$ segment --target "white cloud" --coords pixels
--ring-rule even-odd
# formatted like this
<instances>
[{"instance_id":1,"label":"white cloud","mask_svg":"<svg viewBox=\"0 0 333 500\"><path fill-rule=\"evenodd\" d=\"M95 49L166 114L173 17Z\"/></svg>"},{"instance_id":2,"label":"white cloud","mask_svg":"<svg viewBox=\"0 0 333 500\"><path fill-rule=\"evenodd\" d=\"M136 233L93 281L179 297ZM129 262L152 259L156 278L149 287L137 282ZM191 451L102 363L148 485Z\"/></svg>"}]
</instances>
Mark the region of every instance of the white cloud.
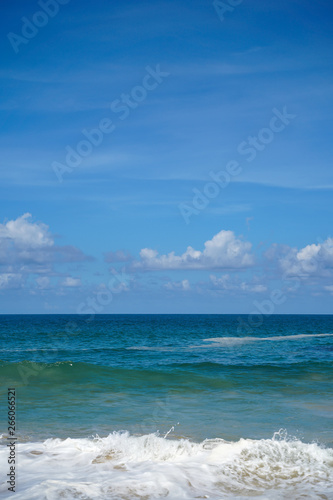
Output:
<instances>
[{"instance_id":1,"label":"white cloud","mask_svg":"<svg viewBox=\"0 0 333 500\"><path fill-rule=\"evenodd\" d=\"M300 261L306 261L310 260L315 257L317 257L319 252L320 252L320 245L313 244L309 245L308 245L302 249L296 254L296 258Z\"/></svg>"},{"instance_id":2,"label":"white cloud","mask_svg":"<svg viewBox=\"0 0 333 500\"><path fill-rule=\"evenodd\" d=\"M17 247L31 248L48 247L53 245L54 241L48 231L48 226L42 223L34 223L30 221L31 217L32 217L30 213L26 213L15 220L11 220L4 224L0 224L0 240L8 240L14 242Z\"/></svg>"},{"instance_id":3,"label":"white cloud","mask_svg":"<svg viewBox=\"0 0 333 500\"><path fill-rule=\"evenodd\" d=\"M264 285L259 284L257 285L253 285L248 288L246 288L247 290L252 291L256 293L262 293L267 291L267 287Z\"/></svg>"},{"instance_id":4,"label":"white cloud","mask_svg":"<svg viewBox=\"0 0 333 500\"><path fill-rule=\"evenodd\" d=\"M21 286L22 278L22 274L14 273L3 273L1 274L0 275L0 289L15 288L17 288Z\"/></svg>"},{"instance_id":5,"label":"white cloud","mask_svg":"<svg viewBox=\"0 0 333 500\"><path fill-rule=\"evenodd\" d=\"M157 251L149 248L142 249L140 253L141 260L132 264L136 269L155 270L197 269L199 270L224 268L229 269L251 267L254 263L254 258L251 252L252 244L237 238L233 232L222 230L211 239L205 242L203 251L198 251L189 246L185 252L181 255L176 255L174 251L166 255L159 255Z\"/></svg>"},{"instance_id":6,"label":"white cloud","mask_svg":"<svg viewBox=\"0 0 333 500\"><path fill-rule=\"evenodd\" d=\"M240 291L247 292L262 293L267 291L267 286L262 284L245 282L245 281L241 282L237 280L232 280L229 274L225 274L220 277L216 277L215 275L210 275L210 279L215 289L229 291Z\"/></svg>"},{"instance_id":7,"label":"white cloud","mask_svg":"<svg viewBox=\"0 0 333 500\"><path fill-rule=\"evenodd\" d=\"M32 290L34 286L36 290L45 290L50 288L50 276L64 276L64 270L57 267L68 264L93 260L87 256L79 249L71 245L61 246L56 245L47 225L41 222L34 222L30 213L26 213L16 219L7 221L0 225L0 291L24 286ZM80 286L80 280L71 278L63 283L64 287Z\"/></svg>"},{"instance_id":8,"label":"white cloud","mask_svg":"<svg viewBox=\"0 0 333 500\"><path fill-rule=\"evenodd\" d=\"M188 280L183 280L181 283L183 290L188 290L190 289L190 285Z\"/></svg>"},{"instance_id":9,"label":"white cloud","mask_svg":"<svg viewBox=\"0 0 333 500\"><path fill-rule=\"evenodd\" d=\"M66 277L62 282L61 284L62 286L71 288L73 287L77 287L81 286L81 282L80 278Z\"/></svg>"},{"instance_id":10,"label":"white cloud","mask_svg":"<svg viewBox=\"0 0 333 500\"><path fill-rule=\"evenodd\" d=\"M34 267L36 272L38 272L38 267L45 267L45 265L54 263L77 262L83 262L91 259L83 254L80 250L73 246L58 246L54 244L54 240L47 225L41 222L33 222L31 214L27 213L14 220L12 220L0 225L0 264L8 266L21 267L23 273L24 267Z\"/></svg>"},{"instance_id":11,"label":"white cloud","mask_svg":"<svg viewBox=\"0 0 333 500\"><path fill-rule=\"evenodd\" d=\"M36 280L35 280L37 284L40 289L44 289L48 288L50 284L50 280L49 277L45 276L41 276L41 277L36 278Z\"/></svg>"},{"instance_id":12,"label":"white cloud","mask_svg":"<svg viewBox=\"0 0 333 500\"><path fill-rule=\"evenodd\" d=\"M191 290L191 287L189 281L186 279L183 280L179 282L169 282L164 285L165 288L169 290L178 290L187 291Z\"/></svg>"},{"instance_id":13,"label":"white cloud","mask_svg":"<svg viewBox=\"0 0 333 500\"><path fill-rule=\"evenodd\" d=\"M124 262L128 262L132 260L133 258L130 253L123 250L119 250L115 252L110 251L104 254L104 258L105 262L109 263Z\"/></svg>"},{"instance_id":14,"label":"white cloud","mask_svg":"<svg viewBox=\"0 0 333 500\"><path fill-rule=\"evenodd\" d=\"M286 276L298 276L303 277L312 276L329 275L331 270L333 269L333 238L327 238L324 242L316 244L310 244L299 250L295 248L283 248L283 257L280 257L279 261L281 268Z\"/></svg>"}]
</instances>

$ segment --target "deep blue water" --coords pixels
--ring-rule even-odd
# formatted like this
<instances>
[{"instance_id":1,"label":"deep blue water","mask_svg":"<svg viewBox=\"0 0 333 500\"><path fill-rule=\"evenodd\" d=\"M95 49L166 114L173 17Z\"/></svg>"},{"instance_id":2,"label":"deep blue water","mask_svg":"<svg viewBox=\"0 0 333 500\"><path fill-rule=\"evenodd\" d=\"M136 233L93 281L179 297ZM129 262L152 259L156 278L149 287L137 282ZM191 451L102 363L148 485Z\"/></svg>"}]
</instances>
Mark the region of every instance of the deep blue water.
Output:
<instances>
[{"instance_id":1,"label":"deep blue water","mask_svg":"<svg viewBox=\"0 0 333 500\"><path fill-rule=\"evenodd\" d=\"M0 321L0 366L1 386L7 387L7 377L18 389L20 409L20 431L27 435L59 435L64 437L98 431L121 429L136 431L147 421L147 428L164 432L177 422L177 433L196 439L211 437L239 438L244 437L269 437L282 427L308 440L317 439L323 442L333 443L331 419L333 400L332 371L333 349L333 316L273 316L265 318L262 326L247 332L238 326L247 322L247 316L219 315L105 315L94 318L63 315L23 316L1 316Z\"/></svg>"}]
</instances>

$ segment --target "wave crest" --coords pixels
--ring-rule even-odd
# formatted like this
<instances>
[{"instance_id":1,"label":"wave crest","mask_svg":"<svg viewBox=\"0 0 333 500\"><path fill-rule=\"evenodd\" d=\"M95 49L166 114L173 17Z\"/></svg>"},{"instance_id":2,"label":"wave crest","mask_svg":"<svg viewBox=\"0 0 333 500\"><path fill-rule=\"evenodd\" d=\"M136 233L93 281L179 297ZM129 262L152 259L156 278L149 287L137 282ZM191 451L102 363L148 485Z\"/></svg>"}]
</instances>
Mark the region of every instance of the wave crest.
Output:
<instances>
[{"instance_id":1,"label":"wave crest","mask_svg":"<svg viewBox=\"0 0 333 500\"><path fill-rule=\"evenodd\" d=\"M19 449L20 477L20 499L65 498L108 499L144 498L150 500L163 497L188 499L199 498L240 498L257 497L271 499L310 497L332 498L333 460L333 450L314 443L307 444L295 439L288 439L281 430L270 439L255 440L241 439L237 442L230 442L219 439L206 440L197 444L186 439L166 439L154 434L134 436L126 432L115 432L104 438L97 436L90 439L49 439L41 443L21 443ZM0 455L5 454L7 450L1 449Z\"/></svg>"}]
</instances>

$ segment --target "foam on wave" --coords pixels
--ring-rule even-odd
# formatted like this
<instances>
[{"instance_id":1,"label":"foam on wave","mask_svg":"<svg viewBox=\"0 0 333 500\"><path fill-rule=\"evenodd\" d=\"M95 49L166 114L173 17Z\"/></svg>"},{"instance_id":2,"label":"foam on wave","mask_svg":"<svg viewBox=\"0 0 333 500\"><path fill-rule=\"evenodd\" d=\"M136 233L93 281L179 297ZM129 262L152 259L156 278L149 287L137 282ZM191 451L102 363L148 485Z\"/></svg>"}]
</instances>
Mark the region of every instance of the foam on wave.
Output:
<instances>
[{"instance_id":1,"label":"foam on wave","mask_svg":"<svg viewBox=\"0 0 333 500\"><path fill-rule=\"evenodd\" d=\"M213 499L229 498L238 499L252 498L269 499L296 498L333 498L333 450L314 443L307 444L295 439L289 441L281 431L269 439L257 440L241 439L237 442L228 442L221 439L206 440L200 443L193 443L186 439L166 439L154 434L134 436L126 432L115 432L104 438L78 439L51 439L36 443L20 443L19 448L19 472L18 487L15 496L17 500L33 500L66 498L97 499L142 499L151 500L161 498L180 499L208 498ZM7 451L4 445L0 451L0 461L4 462ZM6 485L1 483L0 492L6 492Z\"/></svg>"},{"instance_id":2,"label":"foam on wave","mask_svg":"<svg viewBox=\"0 0 333 500\"><path fill-rule=\"evenodd\" d=\"M237 344L243 344L253 342L258 342L269 341L273 342L278 341L283 341L290 340L294 341L311 338L329 337L333 337L333 333L324 333L320 334L307 334L287 335L281 336L259 337L252 336L238 337L220 337L203 339L203 341L208 342L213 342L212 346L216 346L216 344L231 346ZM198 346L191 346L194 347L200 347ZM209 348L209 345L205 346Z\"/></svg>"}]
</instances>

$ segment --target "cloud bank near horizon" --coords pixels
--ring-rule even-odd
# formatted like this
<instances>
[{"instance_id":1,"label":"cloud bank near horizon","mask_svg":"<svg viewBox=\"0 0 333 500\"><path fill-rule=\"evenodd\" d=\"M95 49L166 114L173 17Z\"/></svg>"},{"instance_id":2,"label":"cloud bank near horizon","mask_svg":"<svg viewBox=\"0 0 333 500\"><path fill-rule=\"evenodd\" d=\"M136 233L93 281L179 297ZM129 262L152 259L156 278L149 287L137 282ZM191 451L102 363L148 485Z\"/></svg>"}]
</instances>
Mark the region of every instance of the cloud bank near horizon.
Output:
<instances>
[{"instance_id":1,"label":"cloud bank near horizon","mask_svg":"<svg viewBox=\"0 0 333 500\"><path fill-rule=\"evenodd\" d=\"M102 251L99 257L100 263L105 266L111 262L116 266L109 269L112 275L124 272L131 277L128 291L134 293L150 293L185 294L211 294L217 296L263 296L276 286L276 280L285 280L285 288L288 288L288 280L298 277L314 294L333 294L332 282L333 276L333 238L329 237L320 243L311 243L301 248L272 243L268 249L260 255L254 251L252 243L230 230L222 229L210 239L203 243L203 250L197 250L190 245L182 254L177 255L175 251L160 255L156 250L147 247L138 250L139 258L135 258L127 251L115 249ZM66 294L94 290L96 280L87 281L84 269L77 266L82 262L86 266L94 266L98 260L87 255L80 249L72 245L60 246L55 243L55 237L47 224L40 221L35 221L30 213L26 213L16 218L0 224L0 293L4 293L8 290L20 289L30 294L53 293L66 297ZM99 289L105 280L105 273L96 273ZM157 277L149 280L146 276Z\"/></svg>"}]
</instances>

